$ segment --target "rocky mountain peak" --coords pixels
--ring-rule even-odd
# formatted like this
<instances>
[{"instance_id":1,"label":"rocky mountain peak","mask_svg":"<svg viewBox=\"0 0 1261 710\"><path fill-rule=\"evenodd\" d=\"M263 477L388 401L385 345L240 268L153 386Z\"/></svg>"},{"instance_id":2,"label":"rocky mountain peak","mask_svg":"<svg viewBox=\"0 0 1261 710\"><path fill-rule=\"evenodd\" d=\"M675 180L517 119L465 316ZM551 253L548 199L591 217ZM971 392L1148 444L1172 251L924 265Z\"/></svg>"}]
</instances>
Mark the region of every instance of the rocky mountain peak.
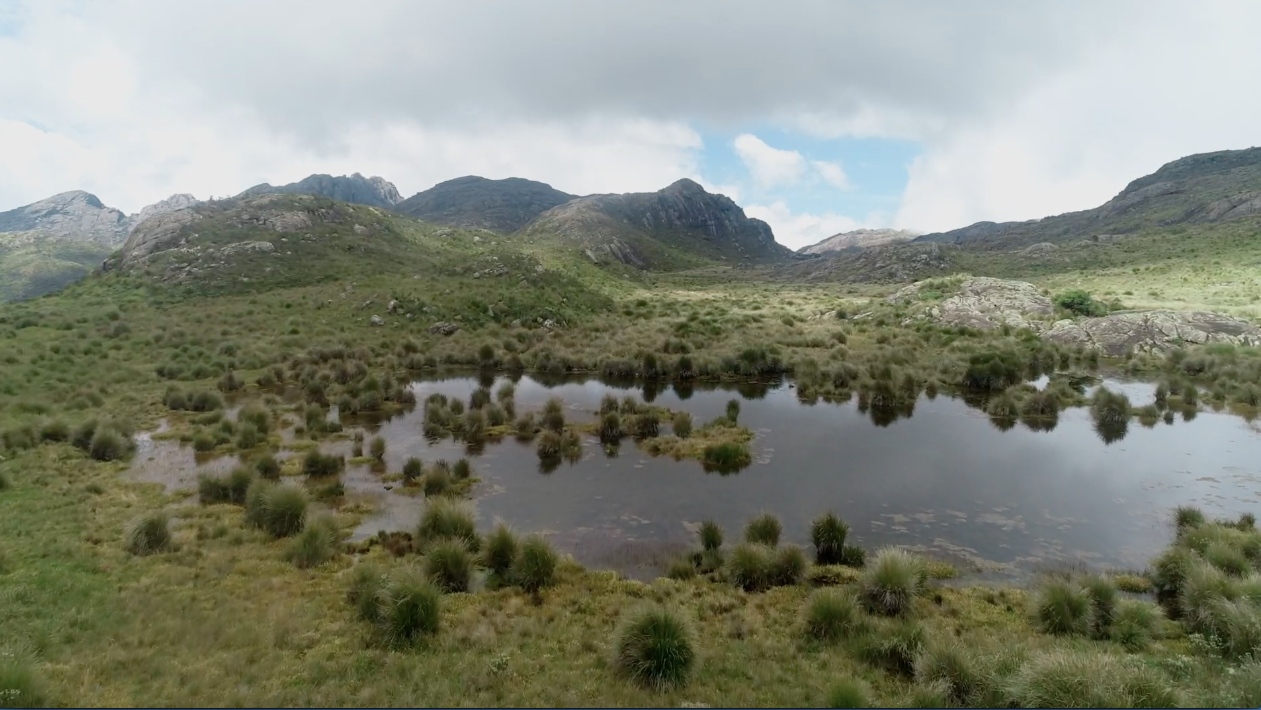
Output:
<instances>
[{"instance_id":1,"label":"rocky mountain peak","mask_svg":"<svg viewBox=\"0 0 1261 710\"><path fill-rule=\"evenodd\" d=\"M854 248L864 248L908 241L916 237L917 233L905 230L887 229L873 229L861 228L854 230L835 234L819 242L799 249L797 253L805 255L817 255Z\"/></svg>"},{"instance_id":2,"label":"rocky mountain peak","mask_svg":"<svg viewBox=\"0 0 1261 710\"><path fill-rule=\"evenodd\" d=\"M311 175L298 182L280 186L274 186L268 183L257 185L241 193L238 197L266 194L305 194L352 203L384 208L392 208L403 200L393 184L378 176L367 178L357 172L348 176L333 176L326 174Z\"/></svg>"},{"instance_id":3,"label":"rocky mountain peak","mask_svg":"<svg viewBox=\"0 0 1261 710\"><path fill-rule=\"evenodd\" d=\"M107 207L93 194L79 190L62 193L0 214L0 232L37 232L56 238L65 238L94 242L106 245L116 245L125 239L128 224L127 217L119 210Z\"/></svg>"},{"instance_id":4,"label":"rocky mountain peak","mask_svg":"<svg viewBox=\"0 0 1261 710\"><path fill-rule=\"evenodd\" d=\"M189 193L179 193L153 204L146 206L139 212L130 216L128 232L133 231L142 222L150 217L192 207L202 202Z\"/></svg>"}]
</instances>

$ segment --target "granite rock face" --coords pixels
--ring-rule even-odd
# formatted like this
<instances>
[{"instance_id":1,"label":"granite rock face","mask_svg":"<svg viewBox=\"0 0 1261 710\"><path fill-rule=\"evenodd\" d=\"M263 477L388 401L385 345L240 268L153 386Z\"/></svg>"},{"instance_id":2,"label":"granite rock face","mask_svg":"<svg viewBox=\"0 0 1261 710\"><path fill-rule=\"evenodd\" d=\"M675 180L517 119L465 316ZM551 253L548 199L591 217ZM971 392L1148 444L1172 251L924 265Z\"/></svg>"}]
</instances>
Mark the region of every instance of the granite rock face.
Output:
<instances>
[{"instance_id":1,"label":"granite rock face","mask_svg":"<svg viewBox=\"0 0 1261 710\"><path fill-rule=\"evenodd\" d=\"M346 202L384 208L392 208L403 200L394 185L380 177L366 178L357 172L349 176L333 176L325 174L311 175L298 182L280 186L275 186L265 183L250 188L237 196L244 197L265 194L306 194Z\"/></svg>"},{"instance_id":2,"label":"granite rock face","mask_svg":"<svg viewBox=\"0 0 1261 710\"><path fill-rule=\"evenodd\" d=\"M1244 320L1211 312L1182 312L1163 310L1116 313L1104 317L1058 321L1042 336L1046 340L1064 345L1081 347L1100 351L1109 356L1123 356L1128 352L1148 352L1161 351L1186 344L1229 343L1245 346L1261 346L1261 329Z\"/></svg>"},{"instance_id":3,"label":"granite rock face","mask_svg":"<svg viewBox=\"0 0 1261 710\"><path fill-rule=\"evenodd\" d=\"M1039 329L1043 320L1053 315L1054 309L1050 299L1040 293L1036 287L1026 282L983 277L965 280L960 286L958 293L926 307L924 314L933 320L949 326L989 329L1000 328L1004 323L1011 327ZM907 302L915 300L928 282L918 282L899 290L887 300L893 302Z\"/></svg>"},{"instance_id":4,"label":"granite rock face","mask_svg":"<svg viewBox=\"0 0 1261 710\"><path fill-rule=\"evenodd\" d=\"M21 232L37 232L43 236L58 239L71 239L111 246L121 243L126 237L129 224L128 218L119 210L105 206L95 195L82 191L72 191L59 194L0 214L0 233Z\"/></svg>"},{"instance_id":5,"label":"granite rock face","mask_svg":"<svg viewBox=\"0 0 1261 710\"><path fill-rule=\"evenodd\" d=\"M820 255L849 249L874 247L908 241L914 238L917 234L906 230L886 229L859 229L851 231L839 233L817 243L798 249L796 253L804 255Z\"/></svg>"}]
</instances>

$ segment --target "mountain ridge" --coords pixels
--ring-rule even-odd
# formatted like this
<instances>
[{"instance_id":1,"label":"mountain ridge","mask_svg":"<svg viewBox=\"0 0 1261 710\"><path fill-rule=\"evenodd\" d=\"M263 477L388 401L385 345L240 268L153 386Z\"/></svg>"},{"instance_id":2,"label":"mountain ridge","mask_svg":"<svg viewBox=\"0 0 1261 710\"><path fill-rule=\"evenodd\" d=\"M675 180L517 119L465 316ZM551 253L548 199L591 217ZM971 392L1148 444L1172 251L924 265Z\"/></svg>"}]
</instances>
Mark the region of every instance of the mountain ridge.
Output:
<instances>
[{"instance_id":1,"label":"mountain ridge","mask_svg":"<svg viewBox=\"0 0 1261 710\"><path fill-rule=\"evenodd\" d=\"M361 204L375 207L390 208L402 201L402 197L392 183L379 176L365 178L362 174L356 172L351 175L334 176L327 174L312 174L297 182L276 186L266 182L249 188L238 194L235 198L241 198L264 194L303 194L327 198L354 204Z\"/></svg>"},{"instance_id":2,"label":"mountain ridge","mask_svg":"<svg viewBox=\"0 0 1261 710\"><path fill-rule=\"evenodd\" d=\"M401 214L432 223L465 228L480 228L502 233L515 232L547 210L576 198L576 196L556 190L546 183L515 177L494 180L478 176L470 175L441 182L394 205L393 209Z\"/></svg>"},{"instance_id":3,"label":"mountain ridge","mask_svg":"<svg viewBox=\"0 0 1261 710\"><path fill-rule=\"evenodd\" d=\"M854 230L838 233L816 243L799 248L796 253L803 255L819 255L854 248L864 248L908 241L920 234L906 230L861 228Z\"/></svg>"}]
</instances>

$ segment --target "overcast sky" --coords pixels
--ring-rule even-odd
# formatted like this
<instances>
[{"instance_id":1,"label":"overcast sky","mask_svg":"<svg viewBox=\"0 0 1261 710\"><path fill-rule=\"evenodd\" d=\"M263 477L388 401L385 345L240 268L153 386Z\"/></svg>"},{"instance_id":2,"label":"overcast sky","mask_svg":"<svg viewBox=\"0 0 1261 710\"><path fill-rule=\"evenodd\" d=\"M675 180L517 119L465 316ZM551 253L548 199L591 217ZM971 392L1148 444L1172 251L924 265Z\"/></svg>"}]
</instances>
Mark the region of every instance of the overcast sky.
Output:
<instances>
[{"instance_id":1,"label":"overcast sky","mask_svg":"<svg viewBox=\"0 0 1261 710\"><path fill-rule=\"evenodd\" d=\"M1261 145L1261 2L1154 0L1023 2L656 1L602 2L549 0L497 2L195 0L79 3L0 0L0 211L71 189L85 189L128 213L175 192L222 197L260 182L287 183L313 173L382 175L406 196L456 176L528 177L576 194L656 190L685 175L735 198L750 214L770 221L780 241L794 248L860 225L934 231L986 220L1026 219L1100 205L1132 179L1184 154Z\"/></svg>"}]
</instances>

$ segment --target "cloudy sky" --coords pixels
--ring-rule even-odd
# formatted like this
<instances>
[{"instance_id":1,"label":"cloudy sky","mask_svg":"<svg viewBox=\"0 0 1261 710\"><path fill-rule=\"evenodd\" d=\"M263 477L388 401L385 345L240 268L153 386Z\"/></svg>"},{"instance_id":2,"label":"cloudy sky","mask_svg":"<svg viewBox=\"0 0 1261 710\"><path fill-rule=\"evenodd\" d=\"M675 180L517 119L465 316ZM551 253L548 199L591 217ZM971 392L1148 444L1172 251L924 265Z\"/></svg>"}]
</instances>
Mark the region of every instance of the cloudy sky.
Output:
<instances>
[{"instance_id":1,"label":"cloudy sky","mask_svg":"<svg viewBox=\"0 0 1261 710\"><path fill-rule=\"evenodd\" d=\"M408 195L460 174L531 177L572 193L649 191L686 176L735 198L750 214L770 221L780 242L796 247L860 225L938 231L982 220L1026 219L1098 205L1138 177L1183 154L1260 145L1261 2L1128 0L1042 3L746 0L597 2L575 0L423 2L419 0L74 2L0 0L0 211L70 189L85 189L129 213L177 191L221 197L260 182L286 183L316 172L380 174Z\"/></svg>"}]
</instances>

